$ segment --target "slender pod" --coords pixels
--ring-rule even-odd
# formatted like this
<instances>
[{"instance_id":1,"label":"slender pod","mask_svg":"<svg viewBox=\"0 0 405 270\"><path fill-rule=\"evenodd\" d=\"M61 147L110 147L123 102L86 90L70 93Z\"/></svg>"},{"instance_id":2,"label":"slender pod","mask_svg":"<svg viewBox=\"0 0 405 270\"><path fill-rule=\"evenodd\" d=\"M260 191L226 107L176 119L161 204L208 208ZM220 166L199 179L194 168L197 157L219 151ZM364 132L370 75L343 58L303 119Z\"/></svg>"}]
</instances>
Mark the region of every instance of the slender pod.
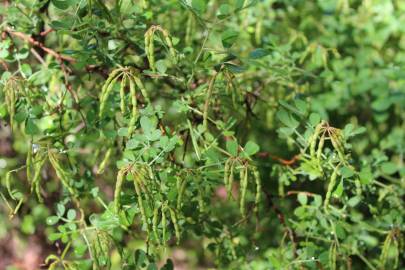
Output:
<instances>
[{"instance_id":1,"label":"slender pod","mask_svg":"<svg viewBox=\"0 0 405 270\"><path fill-rule=\"evenodd\" d=\"M144 98L147 103L150 103L150 100L147 92L145 87L144 86L142 82L138 76L132 75L134 76L132 76L135 82L137 87L140 89L141 93L142 94Z\"/></svg>"},{"instance_id":2,"label":"slender pod","mask_svg":"<svg viewBox=\"0 0 405 270\"><path fill-rule=\"evenodd\" d=\"M332 144L336 151L337 151L340 161L344 163L348 163L346 161L346 158L344 154L344 150L343 147L340 142L338 138L332 133L330 137L331 139Z\"/></svg>"},{"instance_id":3,"label":"slender pod","mask_svg":"<svg viewBox=\"0 0 405 270\"><path fill-rule=\"evenodd\" d=\"M246 215L246 198L247 190L248 178L248 174L247 167L245 167L240 170L240 187L241 191L240 204L240 211L243 217L247 216Z\"/></svg>"},{"instance_id":4,"label":"slender pod","mask_svg":"<svg viewBox=\"0 0 405 270\"><path fill-rule=\"evenodd\" d=\"M323 150L325 139L325 134L323 134L320 139L319 142L317 152L317 160L320 161L322 157Z\"/></svg>"},{"instance_id":5,"label":"slender pod","mask_svg":"<svg viewBox=\"0 0 405 270\"><path fill-rule=\"evenodd\" d=\"M165 208L163 204L162 206L161 215L162 231L162 235L163 243L165 243L167 238L166 236L167 228L166 229L167 223L166 225L167 221L166 222Z\"/></svg>"},{"instance_id":6,"label":"slender pod","mask_svg":"<svg viewBox=\"0 0 405 270\"><path fill-rule=\"evenodd\" d=\"M128 75L124 74L122 80L121 79L120 90L120 105L121 113L124 115L126 111L125 98L125 87L127 83L127 76Z\"/></svg>"},{"instance_id":7,"label":"slender pod","mask_svg":"<svg viewBox=\"0 0 405 270\"><path fill-rule=\"evenodd\" d=\"M337 248L336 241L333 241L330 246L329 251L329 266L331 270L336 270L336 264L337 252Z\"/></svg>"},{"instance_id":8,"label":"slender pod","mask_svg":"<svg viewBox=\"0 0 405 270\"><path fill-rule=\"evenodd\" d=\"M138 116L137 103L136 94L136 90L135 83L132 77L130 77L129 80L130 91L132 107L132 112L130 122L128 128L128 135L130 136L135 128L135 126Z\"/></svg>"},{"instance_id":9,"label":"slender pod","mask_svg":"<svg viewBox=\"0 0 405 270\"><path fill-rule=\"evenodd\" d=\"M258 213L260 200L261 200L261 183L260 174L257 168L255 167L253 167L253 173L255 180L256 187L255 202L254 212L257 213Z\"/></svg>"},{"instance_id":10,"label":"slender pod","mask_svg":"<svg viewBox=\"0 0 405 270\"><path fill-rule=\"evenodd\" d=\"M61 181L62 183L69 192L71 195L75 195L75 193L74 189L70 186L69 181L68 173L62 168L58 160L55 156L55 155L50 148L48 151L48 154L49 160L56 173L56 174Z\"/></svg>"},{"instance_id":11,"label":"slender pod","mask_svg":"<svg viewBox=\"0 0 405 270\"><path fill-rule=\"evenodd\" d=\"M106 152L106 153L102 161L99 166L98 171L97 169L97 174L102 174L104 171L107 164L110 159L113 149L113 147L110 147Z\"/></svg>"},{"instance_id":12,"label":"slender pod","mask_svg":"<svg viewBox=\"0 0 405 270\"><path fill-rule=\"evenodd\" d=\"M27 181L30 183L32 180L31 169L33 161L32 144L32 140L30 140L27 153L26 164L26 171Z\"/></svg>"},{"instance_id":13,"label":"slender pod","mask_svg":"<svg viewBox=\"0 0 405 270\"><path fill-rule=\"evenodd\" d=\"M43 200L40 193L40 186L39 184L40 180L40 176L41 170L46 160L46 156L45 155L41 157L40 158L38 161L36 159L36 163L34 166L35 170L33 180L32 178L31 190L31 194L34 190L35 192L37 197L40 202L43 202Z\"/></svg>"},{"instance_id":14,"label":"slender pod","mask_svg":"<svg viewBox=\"0 0 405 270\"><path fill-rule=\"evenodd\" d=\"M175 230L176 241L177 245L179 244L180 240L180 230L178 222L176 212L171 208L169 207L168 206L171 219L172 222Z\"/></svg>"},{"instance_id":15,"label":"slender pod","mask_svg":"<svg viewBox=\"0 0 405 270\"><path fill-rule=\"evenodd\" d=\"M229 171L230 170L228 181L227 184L227 196L229 200L232 196L232 190L234 179L234 177L235 165L233 160L231 165L230 165Z\"/></svg>"},{"instance_id":16,"label":"slender pod","mask_svg":"<svg viewBox=\"0 0 405 270\"><path fill-rule=\"evenodd\" d=\"M100 101L104 100L105 96L106 93L108 88L111 84L114 79L116 79L116 76L123 70L119 69L114 69L109 75L107 79L104 83L102 87L102 89L100 95Z\"/></svg>"},{"instance_id":17,"label":"slender pod","mask_svg":"<svg viewBox=\"0 0 405 270\"><path fill-rule=\"evenodd\" d=\"M226 160L226 161L224 165L224 175L223 179L225 187L229 186L228 185L229 179L229 167L230 159Z\"/></svg>"},{"instance_id":18,"label":"slender pod","mask_svg":"<svg viewBox=\"0 0 405 270\"><path fill-rule=\"evenodd\" d=\"M327 214L328 210L328 209L332 192L336 183L336 181L338 174L339 169L339 165L335 167L330 179L326 195L324 203L324 209Z\"/></svg>"},{"instance_id":19,"label":"slender pod","mask_svg":"<svg viewBox=\"0 0 405 270\"><path fill-rule=\"evenodd\" d=\"M322 130L324 123L324 121L323 121L317 125L313 134L309 142L310 150L310 154L312 158L315 158L316 151L316 147L317 139L319 135Z\"/></svg>"},{"instance_id":20,"label":"slender pod","mask_svg":"<svg viewBox=\"0 0 405 270\"><path fill-rule=\"evenodd\" d=\"M122 189L122 185L125 177L125 174L123 170L119 170L117 176L115 189L114 194L114 205L115 213L118 214L121 206L120 199L120 194Z\"/></svg>"},{"instance_id":21,"label":"slender pod","mask_svg":"<svg viewBox=\"0 0 405 270\"><path fill-rule=\"evenodd\" d=\"M210 103L215 81L218 74L218 73L216 70L214 74L211 78L207 89L207 90L203 112L203 125L204 129L207 129L208 123L208 112Z\"/></svg>"},{"instance_id":22,"label":"slender pod","mask_svg":"<svg viewBox=\"0 0 405 270\"><path fill-rule=\"evenodd\" d=\"M99 116L101 119L104 115L105 110L107 103L108 97L112 91L115 84L119 77L115 77L108 85L104 93L100 98L100 107Z\"/></svg>"},{"instance_id":23,"label":"slender pod","mask_svg":"<svg viewBox=\"0 0 405 270\"><path fill-rule=\"evenodd\" d=\"M154 235L154 236L156 240L159 245L161 244L158 232L158 223L159 213L159 209L157 206L154 210L152 222L152 228Z\"/></svg>"},{"instance_id":24,"label":"slender pod","mask_svg":"<svg viewBox=\"0 0 405 270\"><path fill-rule=\"evenodd\" d=\"M147 220L146 212L145 210L143 201L142 196L141 189L140 189L137 177L134 174L134 179L133 181L135 189L135 191L137 195L138 204L140 209L142 222L145 226L148 236L150 233L149 226Z\"/></svg>"}]
</instances>

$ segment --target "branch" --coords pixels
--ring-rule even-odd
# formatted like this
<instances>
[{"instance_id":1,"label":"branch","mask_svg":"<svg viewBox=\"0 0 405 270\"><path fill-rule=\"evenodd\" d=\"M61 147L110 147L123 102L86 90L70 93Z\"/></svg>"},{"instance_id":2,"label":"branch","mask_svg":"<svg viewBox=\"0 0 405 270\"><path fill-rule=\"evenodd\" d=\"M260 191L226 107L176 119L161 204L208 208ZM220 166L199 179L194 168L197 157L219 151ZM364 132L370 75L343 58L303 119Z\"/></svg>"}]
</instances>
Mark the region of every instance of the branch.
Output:
<instances>
[{"instance_id":1,"label":"branch","mask_svg":"<svg viewBox=\"0 0 405 270\"><path fill-rule=\"evenodd\" d=\"M6 27L5 30L8 34L14 37L16 37L25 41L29 43L34 46L38 47L43 50L43 51L56 58L57 60L62 61L62 60L70 62L74 62L77 61L73 58L68 56L64 56L57 52L47 47L42 43L36 40L30 36L21 32L13 31L10 27Z\"/></svg>"}]
</instances>

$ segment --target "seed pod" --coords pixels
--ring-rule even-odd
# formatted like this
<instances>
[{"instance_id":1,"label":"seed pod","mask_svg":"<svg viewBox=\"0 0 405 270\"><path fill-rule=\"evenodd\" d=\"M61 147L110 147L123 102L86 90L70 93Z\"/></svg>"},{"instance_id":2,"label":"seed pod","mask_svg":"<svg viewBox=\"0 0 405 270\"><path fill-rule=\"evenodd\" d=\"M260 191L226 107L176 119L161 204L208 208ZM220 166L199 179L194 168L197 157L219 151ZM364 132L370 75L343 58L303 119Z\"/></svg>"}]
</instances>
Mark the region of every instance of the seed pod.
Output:
<instances>
[{"instance_id":1,"label":"seed pod","mask_svg":"<svg viewBox=\"0 0 405 270\"><path fill-rule=\"evenodd\" d=\"M125 100L125 88L127 81L127 75L123 75L123 77L120 86L120 106L121 112L124 116L126 111Z\"/></svg>"},{"instance_id":2,"label":"seed pod","mask_svg":"<svg viewBox=\"0 0 405 270\"><path fill-rule=\"evenodd\" d=\"M200 211L201 212L205 212L205 207L204 205L203 192L202 188L199 184L198 189L198 196L197 198Z\"/></svg>"},{"instance_id":3,"label":"seed pod","mask_svg":"<svg viewBox=\"0 0 405 270\"><path fill-rule=\"evenodd\" d=\"M49 160L56 173L56 174L62 183L63 185L69 192L72 196L76 195L76 193L72 187L70 186L69 181L68 173L64 170L60 164L58 159L55 156L55 155L50 148L48 151L48 154Z\"/></svg>"},{"instance_id":4,"label":"seed pod","mask_svg":"<svg viewBox=\"0 0 405 270\"><path fill-rule=\"evenodd\" d=\"M148 235L148 237L150 233L149 226L147 220L146 212L144 207L141 190L138 183L138 181L135 176L133 181L135 189L137 196L138 204L140 209L142 222L145 226Z\"/></svg>"},{"instance_id":5,"label":"seed pod","mask_svg":"<svg viewBox=\"0 0 405 270\"><path fill-rule=\"evenodd\" d=\"M136 76L134 75L132 76L135 82L137 87L140 89L141 93L142 94L144 98L147 103L150 103L150 100L146 90L141 80Z\"/></svg>"},{"instance_id":6,"label":"seed pod","mask_svg":"<svg viewBox=\"0 0 405 270\"><path fill-rule=\"evenodd\" d=\"M346 163L346 158L344 154L344 150L343 147L336 136L332 133L330 138L333 146L337 152L340 160L341 162Z\"/></svg>"},{"instance_id":7,"label":"seed pod","mask_svg":"<svg viewBox=\"0 0 405 270\"><path fill-rule=\"evenodd\" d=\"M258 209L261 198L261 181L259 172L256 167L253 167L253 173L255 180L256 187L255 202L254 212L257 213L259 209Z\"/></svg>"},{"instance_id":8,"label":"seed pod","mask_svg":"<svg viewBox=\"0 0 405 270\"><path fill-rule=\"evenodd\" d=\"M259 18L256 23L255 30L255 41L257 45L260 45L261 44L262 34L262 30L263 18Z\"/></svg>"},{"instance_id":9,"label":"seed pod","mask_svg":"<svg viewBox=\"0 0 405 270\"><path fill-rule=\"evenodd\" d=\"M9 195L13 200L17 200L16 199L12 193L11 186L11 180L10 182L11 176L11 172L13 171L10 171L6 173L5 180L6 187Z\"/></svg>"},{"instance_id":10,"label":"seed pod","mask_svg":"<svg viewBox=\"0 0 405 270\"><path fill-rule=\"evenodd\" d=\"M110 82L106 88L106 89L104 93L100 98L100 106L99 117L102 118L104 114L105 108L106 107L109 94L111 93L115 84L118 79L118 77L116 77Z\"/></svg>"},{"instance_id":11,"label":"seed pod","mask_svg":"<svg viewBox=\"0 0 405 270\"><path fill-rule=\"evenodd\" d=\"M319 135L322 130L324 123L323 121L317 125L313 134L309 142L310 150L310 154L312 158L315 158L315 155L317 139Z\"/></svg>"},{"instance_id":12,"label":"seed pod","mask_svg":"<svg viewBox=\"0 0 405 270\"><path fill-rule=\"evenodd\" d=\"M154 236L156 240L159 245L161 244L160 239L158 233L158 219L159 209L157 206L154 210L153 218L152 223L152 227L154 235Z\"/></svg>"},{"instance_id":13,"label":"seed pod","mask_svg":"<svg viewBox=\"0 0 405 270\"><path fill-rule=\"evenodd\" d=\"M327 191L324 203L324 209L326 213L328 213L328 209L330 200L332 193L333 190L336 183L337 176L338 174L338 170L339 166L336 166L331 176Z\"/></svg>"},{"instance_id":14,"label":"seed pod","mask_svg":"<svg viewBox=\"0 0 405 270\"><path fill-rule=\"evenodd\" d=\"M324 143L325 141L325 135L323 134L320 139L318 146L317 153L317 160L320 161L322 157Z\"/></svg>"},{"instance_id":15,"label":"seed pod","mask_svg":"<svg viewBox=\"0 0 405 270\"><path fill-rule=\"evenodd\" d=\"M149 62L150 68L154 71L156 70L155 63L154 46L154 31L149 34L149 45L148 49L149 53Z\"/></svg>"},{"instance_id":16,"label":"seed pod","mask_svg":"<svg viewBox=\"0 0 405 270\"><path fill-rule=\"evenodd\" d=\"M234 166L234 162L233 160L231 165L230 166L230 167L229 171L230 169L229 177L227 185L227 195L228 199L232 198L232 190L234 179L234 172L235 168Z\"/></svg>"},{"instance_id":17,"label":"seed pod","mask_svg":"<svg viewBox=\"0 0 405 270\"><path fill-rule=\"evenodd\" d=\"M246 216L246 198L248 179L248 174L247 167L245 167L240 170L240 187L241 191L240 206L240 211L244 219Z\"/></svg>"},{"instance_id":18,"label":"seed pod","mask_svg":"<svg viewBox=\"0 0 405 270\"><path fill-rule=\"evenodd\" d=\"M40 186L39 184L40 180L40 176L41 170L46 160L46 156L41 156L43 157L38 156L40 160L36 160L36 163L34 167L35 169L34 175L31 186L31 194L34 190L35 192L37 197L40 202L43 202L43 200L40 193Z\"/></svg>"},{"instance_id":19,"label":"seed pod","mask_svg":"<svg viewBox=\"0 0 405 270\"><path fill-rule=\"evenodd\" d=\"M26 173L28 182L30 183L32 180L31 170L33 157L32 154L32 141L30 141L27 153L26 164Z\"/></svg>"},{"instance_id":20,"label":"seed pod","mask_svg":"<svg viewBox=\"0 0 405 270\"><path fill-rule=\"evenodd\" d=\"M181 208L183 195L185 191L186 185L187 183L185 179L184 178L181 182L181 184L178 190L177 207L178 210L182 209Z\"/></svg>"},{"instance_id":21,"label":"seed pod","mask_svg":"<svg viewBox=\"0 0 405 270\"><path fill-rule=\"evenodd\" d=\"M192 12L189 12L188 17L186 29L185 43L188 47L191 44L192 40L192 31L194 27L194 18Z\"/></svg>"},{"instance_id":22,"label":"seed pod","mask_svg":"<svg viewBox=\"0 0 405 270\"><path fill-rule=\"evenodd\" d=\"M177 60L177 57L176 52L173 45L170 37L168 36L170 35L165 35L165 40L169 48L169 52L172 59L176 64Z\"/></svg>"},{"instance_id":23,"label":"seed pod","mask_svg":"<svg viewBox=\"0 0 405 270\"><path fill-rule=\"evenodd\" d=\"M335 241L333 241L330 246L329 251L329 266L331 270L336 270L336 266L337 250L337 246Z\"/></svg>"},{"instance_id":24,"label":"seed pod","mask_svg":"<svg viewBox=\"0 0 405 270\"><path fill-rule=\"evenodd\" d=\"M210 80L207 90L204 107L203 114L203 126L206 131L208 124L208 111L214 86L216 78L218 74L219 73L215 71L215 72L211 79Z\"/></svg>"},{"instance_id":25,"label":"seed pod","mask_svg":"<svg viewBox=\"0 0 405 270\"><path fill-rule=\"evenodd\" d=\"M100 95L100 102L105 99L105 95L109 86L110 86L112 81L115 79L117 79L116 76L123 70L119 69L114 69L109 75L107 79L104 83L102 87L102 89Z\"/></svg>"},{"instance_id":26,"label":"seed pod","mask_svg":"<svg viewBox=\"0 0 405 270\"><path fill-rule=\"evenodd\" d=\"M98 171L97 169L97 174L102 174L104 171L108 161L109 161L113 150L113 147L110 147L107 151L102 161L99 166Z\"/></svg>"},{"instance_id":27,"label":"seed pod","mask_svg":"<svg viewBox=\"0 0 405 270\"><path fill-rule=\"evenodd\" d=\"M224 184L227 188L229 180L229 167L230 159L229 159L225 162L224 167L224 179L223 177Z\"/></svg>"},{"instance_id":28,"label":"seed pod","mask_svg":"<svg viewBox=\"0 0 405 270\"><path fill-rule=\"evenodd\" d=\"M135 128L135 125L138 118L137 102L136 95L136 89L134 81L132 77L130 77L129 80L130 91L132 107L132 112L130 122L128 128L128 134L130 137L132 133Z\"/></svg>"},{"instance_id":29,"label":"seed pod","mask_svg":"<svg viewBox=\"0 0 405 270\"><path fill-rule=\"evenodd\" d=\"M166 225L167 227L166 222L165 208L164 205L162 205L161 212L162 231L163 244L164 243L165 243L167 238L166 237L166 229L167 231Z\"/></svg>"},{"instance_id":30,"label":"seed pod","mask_svg":"<svg viewBox=\"0 0 405 270\"><path fill-rule=\"evenodd\" d=\"M176 240L176 244L179 245L180 239L180 232L179 225L177 220L177 216L175 212L172 208L169 207L169 209L171 220L173 224L175 231Z\"/></svg>"},{"instance_id":31,"label":"seed pod","mask_svg":"<svg viewBox=\"0 0 405 270\"><path fill-rule=\"evenodd\" d=\"M115 213L118 214L121 206L120 199L120 194L122 189L122 185L125 177L125 174L123 170L119 170L117 176L115 189L114 194L114 203Z\"/></svg>"},{"instance_id":32,"label":"seed pod","mask_svg":"<svg viewBox=\"0 0 405 270\"><path fill-rule=\"evenodd\" d=\"M362 186L359 178L357 176L354 181L355 182L356 190L356 194L357 196L361 196L362 194Z\"/></svg>"}]
</instances>

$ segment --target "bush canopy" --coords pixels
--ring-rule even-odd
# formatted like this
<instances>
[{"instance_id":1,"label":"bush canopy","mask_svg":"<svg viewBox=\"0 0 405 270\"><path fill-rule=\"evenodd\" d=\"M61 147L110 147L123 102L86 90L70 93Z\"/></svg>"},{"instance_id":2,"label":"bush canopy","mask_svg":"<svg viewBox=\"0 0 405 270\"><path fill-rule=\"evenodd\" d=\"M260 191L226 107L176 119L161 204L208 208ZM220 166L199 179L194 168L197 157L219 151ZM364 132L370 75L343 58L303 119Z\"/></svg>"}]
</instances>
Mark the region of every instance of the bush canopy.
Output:
<instances>
[{"instance_id":1,"label":"bush canopy","mask_svg":"<svg viewBox=\"0 0 405 270\"><path fill-rule=\"evenodd\" d=\"M404 229L405 169L404 165L405 121L405 1L396 0L106 0L3 0L0 6L0 67L1 71L0 90L0 269L172 269L315 269L380 270L405 269ZM34 263L27 265L27 252L33 245Z\"/></svg>"}]
</instances>

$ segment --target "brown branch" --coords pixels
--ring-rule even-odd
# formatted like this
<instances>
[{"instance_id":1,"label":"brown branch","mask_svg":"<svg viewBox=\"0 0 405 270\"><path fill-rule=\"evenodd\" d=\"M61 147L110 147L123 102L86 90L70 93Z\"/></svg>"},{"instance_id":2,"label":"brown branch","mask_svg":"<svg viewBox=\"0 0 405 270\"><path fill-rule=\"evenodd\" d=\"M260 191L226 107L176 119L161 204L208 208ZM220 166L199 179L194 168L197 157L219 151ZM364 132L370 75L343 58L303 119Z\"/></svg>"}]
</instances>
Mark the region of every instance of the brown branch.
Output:
<instances>
[{"instance_id":1,"label":"brown branch","mask_svg":"<svg viewBox=\"0 0 405 270\"><path fill-rule=\"evenodd\" d=\"M287 196L295 194L304 194L310 197L313 197L317 195L317 194L305 191L288 191L287 194Z\"/></svg>"},{"instance_id":2,"label":"brown branch","mask_svg":"<svg viewBox=\"0 0 405 270\"><path fill-rule=\"evenodd\" d=\"M45 52L54 57L60 61L64 60L65 61L72 62L77 61L73 58L68 56L64 56L57 52L47 47L42 43L36 40L30 36L21 32L13 31L10 27L6 27L5 30L10 36L16 37L25 41L29 43L34 46L38 47L41 49Z\"/></svg>"},{"instance_id":3,"label":"brown branch","mask_svg":"<svg viewBox=\"0 0 405 270\"><path fill-rule=\"evenodd\" d=\"M49 29L48 29L44 31L39 34L41 36L45 36L54 31L55 30L51 28Z\"/></svg>"},{"instance_id":4,"label":"brown branch","mask_svg":"<svg viewBox=\"0 0 405 270\"><path fill-rule=\"evenodd\" d=\"M272 153L266 152L259 152L257 155L262 158L268 158L268 157L272 158L272 159L277 161L282 164L287 166L291 166L292 165L298 161L300 157L300 155L295 155L292 159L288 160L281 158L277 156L270 154Z\"/></svg>"}]
</instances>

